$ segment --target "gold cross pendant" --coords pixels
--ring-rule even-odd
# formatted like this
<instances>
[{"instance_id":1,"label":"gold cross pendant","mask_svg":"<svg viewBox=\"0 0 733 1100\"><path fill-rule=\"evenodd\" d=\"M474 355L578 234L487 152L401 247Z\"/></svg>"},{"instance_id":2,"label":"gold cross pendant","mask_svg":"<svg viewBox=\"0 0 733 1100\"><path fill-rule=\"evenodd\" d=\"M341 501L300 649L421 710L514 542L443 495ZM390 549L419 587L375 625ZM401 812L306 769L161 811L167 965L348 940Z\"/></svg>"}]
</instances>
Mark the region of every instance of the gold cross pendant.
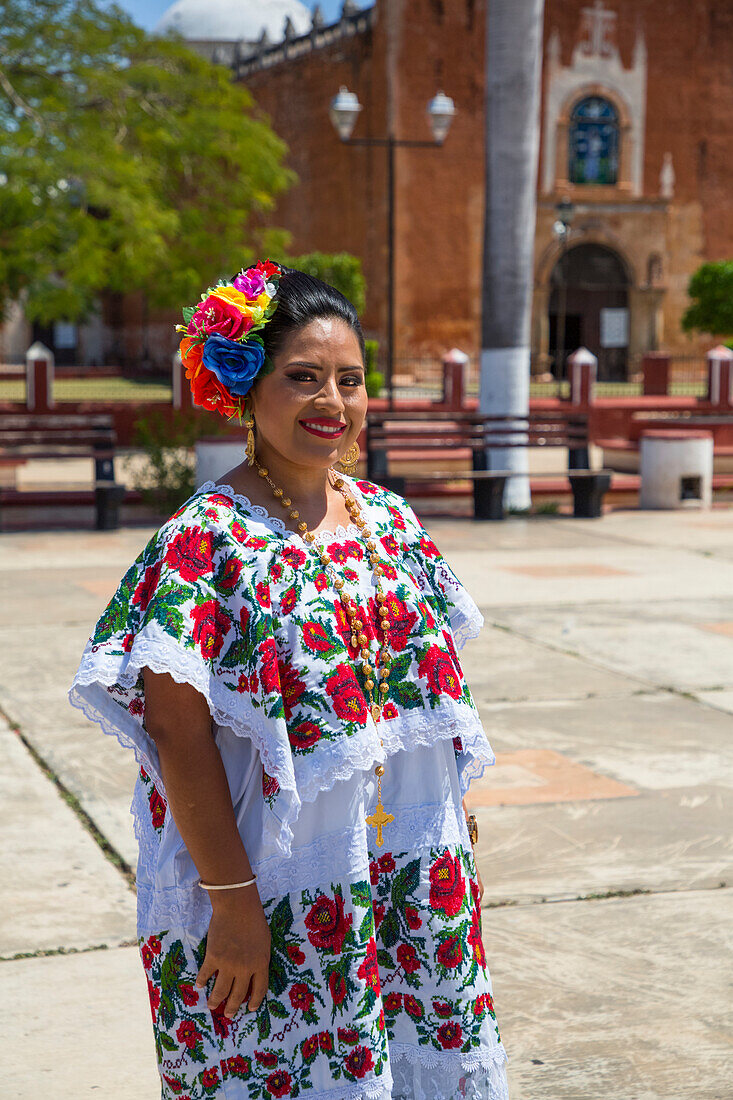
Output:
<instances>
[{"instance_id":1,"label":"gold cross pendant","mask_svg":"<svg viewBox=\"0 0 733 1100\"><path fill-rule=\"evenodd\" d=\"M377 829L377 836L376 843L379 847L383 846L383 826L394 821L394 815L385 812L381 799L378 802L374 813L366 817L367 824Z\"/></svg>"}]
</instances>

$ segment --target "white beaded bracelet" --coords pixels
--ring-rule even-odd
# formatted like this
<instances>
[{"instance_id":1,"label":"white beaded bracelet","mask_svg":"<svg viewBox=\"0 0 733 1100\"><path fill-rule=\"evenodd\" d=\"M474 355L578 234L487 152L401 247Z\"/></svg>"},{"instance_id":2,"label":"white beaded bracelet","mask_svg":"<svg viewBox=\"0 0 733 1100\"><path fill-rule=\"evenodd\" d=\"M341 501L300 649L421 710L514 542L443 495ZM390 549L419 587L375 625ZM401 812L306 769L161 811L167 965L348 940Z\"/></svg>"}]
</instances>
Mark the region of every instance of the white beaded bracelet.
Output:
<instances>
[{"instance_id":1,"label":"white beaded bracelet","mask_svg":"<svg viewBox=\"0 0 733 1100\"><path fill-rule=\"evenodd\" d=\"M236 889L253 885L256 880L256 875L248 881L233 884L221 885L213 885L205 884L200 881L199 886L203 889L209 891Z\"/></svg>"}]
</instances>

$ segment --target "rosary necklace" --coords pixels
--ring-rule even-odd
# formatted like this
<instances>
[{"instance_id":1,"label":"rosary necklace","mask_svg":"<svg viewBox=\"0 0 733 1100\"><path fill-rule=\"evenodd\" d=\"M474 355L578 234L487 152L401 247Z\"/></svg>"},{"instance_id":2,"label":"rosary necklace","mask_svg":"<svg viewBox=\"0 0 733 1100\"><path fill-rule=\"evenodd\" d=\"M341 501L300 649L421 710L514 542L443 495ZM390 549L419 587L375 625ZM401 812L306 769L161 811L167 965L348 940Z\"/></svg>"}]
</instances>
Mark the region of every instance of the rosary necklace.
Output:
<instances>
[{"instance_id":1,"label":"rosary necklace","mask_svg":"<svg viewBox=\"0 0 733 1100\"><path fill-rule=\"evenodd\" d=\"M367 612L363 611L363 622L360 617L358 604L343 590L345 581L336 573L334 564L323 546L318 544L317 537L300 518L300 514L281 488L274 483L267 469L253 456L260 477L266 481L281 506L288 511L289 518L297 522L297 528L304 541L318 553L319 559L339 594L351 631L350 643L353 649L358 649L370 713L375 725L380 721L384 704L389 690L387 682L392 658L389 649L389 616L382 580L385 571L359 502L348 494L342 477L334 476L330 483L344 498L345 506L365 545L376 579L376 594L381 642L377 633L377 650L372 667L367 628ZM366 822L377 830L376 846L383 846L383 827L394 820L394 815L386 812L382 803L382 779L385 773L385 766L379 762L374 768L377 779L377 804L374 812L366 817Z\"/></svg>"}]
</instances>

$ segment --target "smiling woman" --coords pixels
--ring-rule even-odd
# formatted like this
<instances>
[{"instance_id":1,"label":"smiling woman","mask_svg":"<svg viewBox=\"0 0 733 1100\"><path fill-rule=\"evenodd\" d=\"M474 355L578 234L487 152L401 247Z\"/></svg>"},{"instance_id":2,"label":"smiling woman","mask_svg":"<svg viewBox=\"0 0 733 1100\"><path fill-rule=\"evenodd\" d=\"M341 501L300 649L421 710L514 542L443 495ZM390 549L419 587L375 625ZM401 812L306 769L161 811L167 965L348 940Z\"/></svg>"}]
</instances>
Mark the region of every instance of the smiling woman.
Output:
<instances>
[{"instance_id":1,"label":"smiling woman","mask_svg":"<svg viewBox=\"0 0 733 1100\"><path fill-rule=\"evenodd\" d=\"M147 978L164 1099L263 1100L307 1095L312 1100L507 1100L507 1085L481 931L481 891L461 797L492 757L456 651L481 629L481 615L405 501L376 485L344 476L337 468L359 436L366 412L363 340L355 310L337 291L299 272L262 264L207 292L187 311L183 351L196 398L217 412L241 412L250 426L247 457L219 483L208 482L161 528L126 574L87 645L71 694L72 702L135 751L141 767L133 804L140 849L137 881L140 947Z\"/></svg>"}]
</instances>

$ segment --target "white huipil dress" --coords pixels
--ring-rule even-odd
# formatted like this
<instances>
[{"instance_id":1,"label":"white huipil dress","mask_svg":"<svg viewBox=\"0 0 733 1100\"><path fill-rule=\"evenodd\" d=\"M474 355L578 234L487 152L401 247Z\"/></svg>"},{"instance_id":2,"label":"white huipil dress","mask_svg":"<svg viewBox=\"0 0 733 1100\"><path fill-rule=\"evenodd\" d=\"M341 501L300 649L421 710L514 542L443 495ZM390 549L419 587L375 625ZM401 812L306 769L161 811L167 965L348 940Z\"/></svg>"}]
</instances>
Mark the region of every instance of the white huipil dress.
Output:
<instances>
[{"instance_id":1,"label":"white huipil dress","mask_svg":"<svg viewBox=\"0 0 733 1100\"><path fill-rule=\"evenodd\" d=\"M163 1098L245 1100L306 1096L311 1100L507 1100L505 1066L482 939L476 872L461 803L470 780L494 761L455 651L481 629L481 615L403 499L368 482L344 479L359 501L386 566L383 584L390 616L390 688L380 723L372 721L348 622L331 574L298 534L226 486L206 484L159 530L127 573L92 634L70 692L72 703L134 750L141 766L132 807L140 850L138 869L138 934L149 990ZM195 986L212 908L169 811L154 744L144 729L145 698L141 671L145 666L197 687L209 705L238 823L273 936L268 996L256 1014L241 1009L232 1022L206 1006L206 991ZM374 576L356 527L317 536L361 611L373 653L378 639ZM376 805L375 765L384 761L383 804L394 820L384 826L382 841L366 820Z\"/></svg>"}]
</instances>

